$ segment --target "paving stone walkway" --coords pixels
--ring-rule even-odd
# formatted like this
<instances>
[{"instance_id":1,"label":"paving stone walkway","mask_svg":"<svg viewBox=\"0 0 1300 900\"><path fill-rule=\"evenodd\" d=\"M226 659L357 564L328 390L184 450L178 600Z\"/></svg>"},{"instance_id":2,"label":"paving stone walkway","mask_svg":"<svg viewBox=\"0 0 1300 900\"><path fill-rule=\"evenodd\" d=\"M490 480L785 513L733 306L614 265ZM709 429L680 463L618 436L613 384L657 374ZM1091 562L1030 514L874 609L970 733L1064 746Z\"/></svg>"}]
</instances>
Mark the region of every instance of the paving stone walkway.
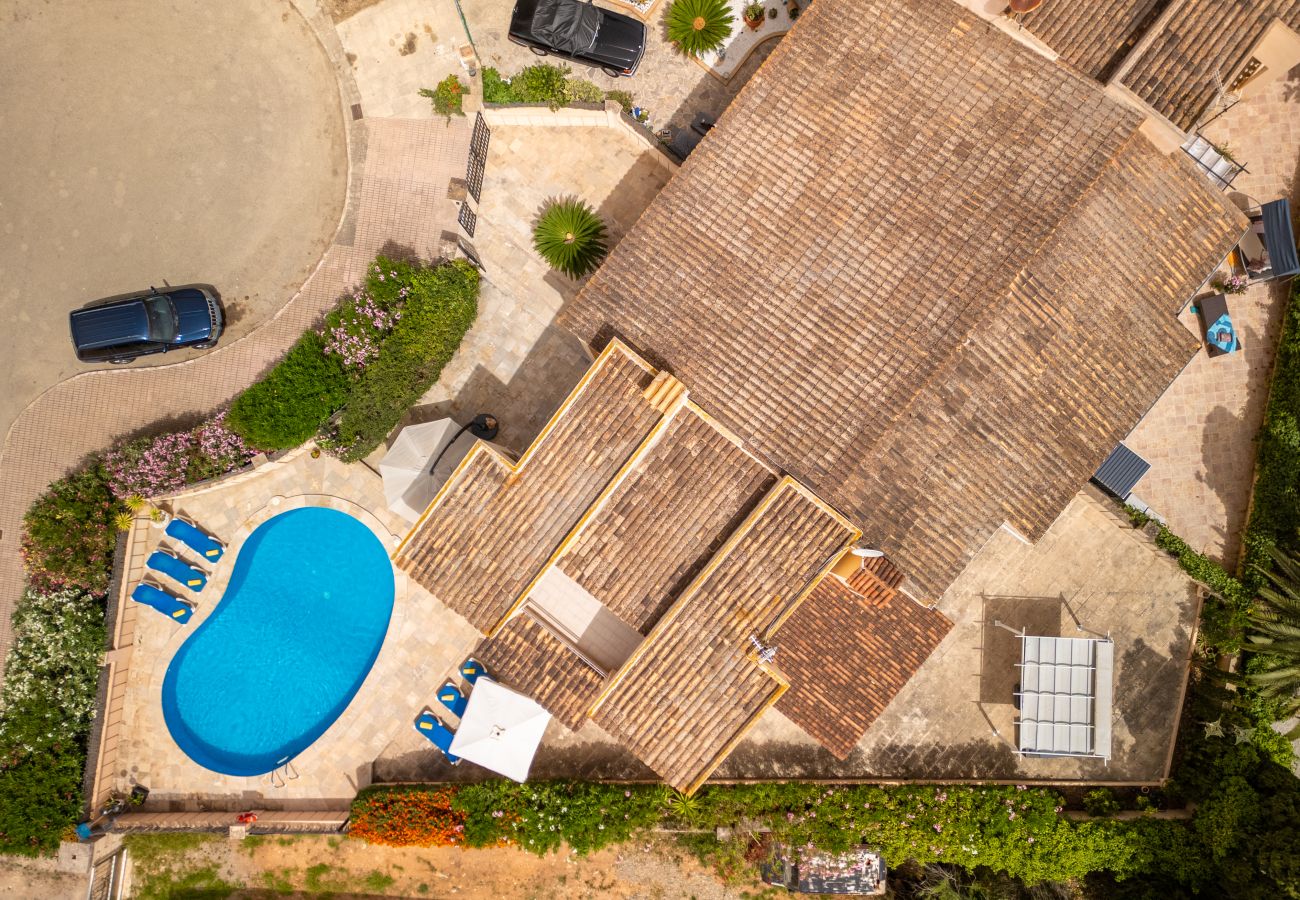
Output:
<instances>
[{"instance_id":1,"label":"paving stone walkway","mask_svg":"<svg viewBox=\"0 0 1300 900\"><path fill-rule=\"evenodd\" d=\"M1241 335L1242 349L1235 354L1210 358L1202 349L1126 440L1127 445L1153 465L1133 492L1167 520L1169 527L1193 547L1232 568L1237 562L1252 486L1257 435L1262 419L1288 285L1253 285L1245 295L1229 297L1229 308ZM1294 197L1300 139L1300 70L1266 88L1260 95L1240 103L1207 127L1204 133L1221 146L1226 146L1249 168L1235 180L1230 194L1241 194L1240 202L1254 205L1281 197ZM1194 332L1200 328L1190 308L1179 317Z\"/></svg>"}]
</instances>

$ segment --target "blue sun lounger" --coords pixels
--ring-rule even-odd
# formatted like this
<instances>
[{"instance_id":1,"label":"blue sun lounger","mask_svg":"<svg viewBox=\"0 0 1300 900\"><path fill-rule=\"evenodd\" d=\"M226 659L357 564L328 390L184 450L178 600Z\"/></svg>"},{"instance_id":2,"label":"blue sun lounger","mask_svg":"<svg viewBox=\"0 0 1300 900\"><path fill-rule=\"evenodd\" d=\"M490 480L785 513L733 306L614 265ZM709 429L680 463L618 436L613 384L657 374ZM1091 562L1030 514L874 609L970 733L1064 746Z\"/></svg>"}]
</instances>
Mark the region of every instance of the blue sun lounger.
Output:
<instances>
[{"instance_id":1,"label":"blue sun lounger","mask_svg":"<svg viewBox=\"0 0 1300 900\"><path fill-rule=\"evenodd\" d=\"M441 750L451 765L456 765L460 763L460 758L453 755L450 751L450 747L455 734L430 712L424 712L416 719L415 726L416 730Z\"/></svg>"},{"instance_id":2,"label":"blue sun lounger","mask_svg":"<svg viewBox=\"0 0 1300 900\"><path fill-rule=\"evenodd\" d=\"M224 550L221 544L190 523L178 518L173 518L166 528L167 535L180 541L208 562L214 563L220 560Z\"/></svg>"},{"instance_id":3,"label":"blue sun lounger","mask_svg":"<svg viewBox=\"0 0 1300 900\"><path fill-rule=\"evenodd\" d=\"M472 687L480 677L488 675L485 667L476 659L470 657L463 662L460 668L460 673Z\"/></svg>"},{"instance_id":4,"label":"blue sun lounger","mask_svg":"<svg viewBox=\"0 0 1300 900\"><path fill-rule=\"evenodd\" d=\"M132 592L131 599L150 607L181 624L188 622L193 612L191 607L170 594L150 584L141 582Z\"/></svg>"},{"instance_id":5,"label":"blue sun lounger","mask_svg":"<svg viewBox=\"0 0 1300 900\"><path fill-rule=\"evenodd\" d=\"M452 683L448 681L438 693L438 699L456 718L463 718L468 701L462 692Z\"/></svg>"},{"instance_id":6,"label":"blue sun lounger","mask_svg":"<svg viewBox=\"0 0 1300 900\"><path fill-rule=\"evenodd\" d=\"M201 571L189 565L170 553L160 549L152 553L146 563L148 568L153 569L166 575L193 591L198 592L202 590L206 583L207 576Z\"/></svg>"}]
</instances>

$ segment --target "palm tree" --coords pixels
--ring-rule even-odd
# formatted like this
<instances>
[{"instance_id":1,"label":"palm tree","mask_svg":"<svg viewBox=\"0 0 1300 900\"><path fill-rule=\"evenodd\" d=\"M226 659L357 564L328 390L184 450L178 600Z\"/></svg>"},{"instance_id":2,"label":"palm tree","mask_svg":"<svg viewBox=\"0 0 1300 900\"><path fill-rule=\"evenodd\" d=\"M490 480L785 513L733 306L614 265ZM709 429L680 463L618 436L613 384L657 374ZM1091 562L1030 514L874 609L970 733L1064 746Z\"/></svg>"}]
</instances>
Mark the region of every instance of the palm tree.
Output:
<instances>
[{"instance_id":1,"label":"palm tree","mask_svg":"<svg viewBox=\"0 0 1300 900\"><path fill-rule=\"evenodd\" d=\"M1246 681L1257 689L1261 697L1278 704L1283 718L1300 717L1300 557L1274 550L1274 568L1268 571L1260 570L1270 582L1260 589L1256 602L1249 614L1246 637L1257 656L1254 667L1245 676ZM1300 724L1286 736L1293 739L1300 736Z\"/></svg>"},{"instance_id":2,"label":"palm tree","mask_svg":"<svg viewBox=\"0 0 1300 900\"><path fill-rule=\"evenodd\" d=\"M667 10L665 20L669 39L676 43L682 53L692 56L697 56L720 47L732 33L733 16L730 3L725 0L674 0Z\"/></svg>"},{"instance_id":3,"label":"palm tree","mask_svg":"<svg viewBox=\"0 0 1300 900\"><path fill-rule=\"evenodd\" d=\"M604 224L588 205L572 198L553 202L543 212L534 230L534 245L539 254L553 267L575 278L581 277L595 268L607 253Z\"/></svg>"}]
</instances>

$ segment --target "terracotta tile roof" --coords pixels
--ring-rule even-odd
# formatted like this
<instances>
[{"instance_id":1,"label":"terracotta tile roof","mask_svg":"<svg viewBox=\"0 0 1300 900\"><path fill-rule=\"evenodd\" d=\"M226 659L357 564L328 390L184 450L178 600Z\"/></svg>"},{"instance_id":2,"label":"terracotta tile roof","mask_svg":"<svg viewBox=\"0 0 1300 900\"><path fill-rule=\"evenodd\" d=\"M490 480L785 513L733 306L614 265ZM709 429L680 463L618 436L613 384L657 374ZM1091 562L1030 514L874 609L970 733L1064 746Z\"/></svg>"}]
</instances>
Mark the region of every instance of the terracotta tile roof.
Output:
<instances>
[{"instance_id":1,"label":"terracotta tile roof","mask_svg":"<svg viewBox=\"0 0 1300 900\"><path fill-rule=\"evenodd\" d=\"M1184 0L1177 7L1121 80L1124 85L1181 128L1191 129L1216 92L1215 71L1227 83L1242 68L1257 41L1275 18L1280 18L1291 28L1300 30L1300 0ZM1167 0L1050 0L1025 18L1025 26L1070 63L1092 77L1104 80L1111 76L1125 56L1157 22L1158 15L1172 4Z\"/></svg>"},{"instance_id":2,"label":"terracotta tile roof","mask_svg":"<svg viewBox=\"0 0 1300 900\"><path fill-rule=\"evenodd\" d=\"M894 592L883 604L870 604L838 577L824 578L777 634L779 650L776 661L791 684L776 707L841 760L848 756L869 728L953 626L944 616Z\"/></svg>"},{"instance_id":3,"label":"terracotta tile roof","mask_svg":"<svg viewBox=\"0 0 1300 900\"><path fill-rule=\"evenodd\" d=\"M778 672L755 661L749 637L766 638L821 573L857 538L857 530L787 478L773 488L698 577L656 625L630 660L615 674L592 715L599 725L620 739L669 784L685 791L694 791L727 754L748 727L785 689Z\"/></svg>"},{"instance_id":4,"label":"terracotta tile roof","mask_svg":"<svg viewBox=\"0 0 1300 900\"><path fill-rule=\"evenodd\" d=\"M897 594L896 586L891 585L884 581L871 569L864 567L854 572L846 579L849 587L861 596L862 600L869 605L882 605L891 601Z\"/></svg>"},{"instance_id":5,"label":"terracotta tile roof","mask_svg":"<svg viewBox=\"0 0 1300 900\"><path fill-rule=\"evenodd\" d=\"M900 570L885 556L866 558L862 560L861 569L872 574L887 586L895 589L904 581L904 573Z\"/></svg>"},{"instance_id":6,"label":"terracotta tile roof","mask_svg":"<svg viewBox=\"0 0 1300 900\"><path fill-rule=\"evenodd\" d=\"M776 473L750 455L704 417L698 409L687 406L678 410L660 435L555 564L634 629L646 633L776 479Z\"/></svg>"},{"instance_id":7,"label":"terracotta tile roof","mask_svg":"<svg viewBox=\"0 0 1300 900\"><path fill-rule=\"evenodd\" d=\"M585 512L662 417L643 395L653 375L629 354L614 351L603 364L594 367L516 467L486 445L478 444L394 555L394 563L430 591L438 599L485 632L498 623Z\"/></svg>"},{"instance_id":8,"label":"terracotta tile roof","mask_svg":"<svg viewBox=\"0 0 1300 900\"><path fill-rule=\"evenodd\" d=\"M567 727L576 730L586 721L588 709L599 693L605 678L585 663L565 645L524 612L512 618L492 637L480 642L473 654L500 683L531 696Z\"/></svg>"},{"instance_id":9,"label":"terracotta tile roof","mask_svg":"<svg viewBox=\"0 0 1300 900\"><path fill-rule=\"evenodd\" d=\"M1139 39L1168 5L1171 0L1112 0L1105 5L1084 0L1047 0L1038 10L1023 17L1022 21L1025 27L1061 56L1063 60L1091 78L1106 81Z\"/></svg>"},{"instance_id":10,"label":"terracotta tile roof","mask_svg":"<svg viewBox=\"0 0 1300 900\"><path fill-rule=\"evenodd\" d=\"M911 4L892 0L818 0L562 315L564 324L596 344L614 333L691 386L692 396L773 466L791 474L861 523L867 540L899 563L923 596L937 597L1002 521L1036 539L1191 356L1195 344L1172 316L1240 235L1245 220L1184 160L1162 158L1137 131L1139 117L1104 96L1097 85L1023 47L954 3Z\"/></svg>"}]
</instances>

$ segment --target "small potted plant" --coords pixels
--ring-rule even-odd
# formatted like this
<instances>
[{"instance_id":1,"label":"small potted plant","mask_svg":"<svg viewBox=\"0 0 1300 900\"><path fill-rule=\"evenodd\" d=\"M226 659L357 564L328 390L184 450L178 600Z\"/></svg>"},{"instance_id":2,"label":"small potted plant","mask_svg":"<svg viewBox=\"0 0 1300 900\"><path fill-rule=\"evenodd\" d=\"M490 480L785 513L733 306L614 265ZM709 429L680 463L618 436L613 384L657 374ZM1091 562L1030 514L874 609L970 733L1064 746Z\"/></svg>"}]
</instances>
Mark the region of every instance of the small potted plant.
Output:
<instances>
[{"instance_id":1,"label":"small potted plant","mask_svg":"<svg viewBox=\"0 0 1300 900\"><path fill-rule=\"evenodd\" d=\"M1211 284L1213 288L1225 294L1244 294L1247 290L1249 282L1247 276L1239 274L1231 274L1226 276L1219 276L1212 280Z\"/></svg>"},{"instance_id":2,"label":"small potted plant","mask_svg":"<svg viewBox=\"0 0 1300 900\"><path fill-rule=\"evenodd\" d=\"M743 10L743 18L746 25L753 30L759 29L763 24L765 17L765 9L763 3L754 0L745 6Z\"/></svg>"}]
</instances>

